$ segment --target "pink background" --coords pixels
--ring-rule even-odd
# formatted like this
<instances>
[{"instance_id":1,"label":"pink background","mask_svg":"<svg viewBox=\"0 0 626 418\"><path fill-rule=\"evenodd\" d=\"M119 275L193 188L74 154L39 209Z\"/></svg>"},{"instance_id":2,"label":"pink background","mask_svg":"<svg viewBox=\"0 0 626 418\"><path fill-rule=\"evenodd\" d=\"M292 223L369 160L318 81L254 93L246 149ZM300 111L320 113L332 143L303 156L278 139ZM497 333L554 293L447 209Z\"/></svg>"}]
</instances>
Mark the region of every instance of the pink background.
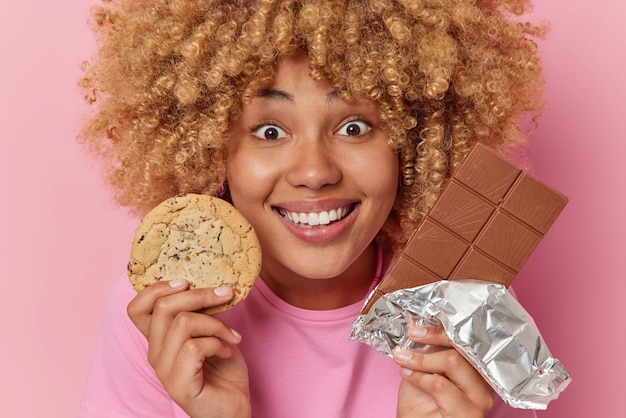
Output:
<instances>
[{"instance_id":1,"label":"pink background","mask_svg":"<svg viewBox=\"0 0 626 418\"><path fill-rule=\"evenodd\" d=\"M75 86L81 61L90 53L93 43L86 21L89 2L74 0L61 1L1 1L0 15L0 225L0 417L70 417L76 414L108 289L114 278L123 273L136 220L114 206L101 181L95 163L87 159L73 139L85 108ZM626 277L623 266L626 256L625 188L626 168L626 103L624 3L616 0L537 0L533 20L549 19L553 30L541 45L548 82L548 106L532 143L531 154L536 176L568 196L571 201L516 280L519 298L535 319L553 355L562 361L574 379L571 385L541 418L625 417L626 410L621 389L626 371Z\"/></svg>"}]
</instances>

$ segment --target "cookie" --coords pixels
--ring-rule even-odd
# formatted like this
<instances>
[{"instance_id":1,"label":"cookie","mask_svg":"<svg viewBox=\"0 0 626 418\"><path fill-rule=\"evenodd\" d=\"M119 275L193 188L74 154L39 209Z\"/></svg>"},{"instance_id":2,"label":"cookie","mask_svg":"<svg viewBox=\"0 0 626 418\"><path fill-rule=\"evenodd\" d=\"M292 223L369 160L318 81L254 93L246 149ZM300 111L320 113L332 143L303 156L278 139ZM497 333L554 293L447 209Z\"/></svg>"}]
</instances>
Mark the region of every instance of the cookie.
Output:
<instances>
[{"instance_id":1,"label":"cookie","mask_svg":"<svg viewBox=\"0 0 626 418\"><path fill-rule=\"evenodd\" d=\"M190 282L190 288L229 286L234 290L234 297L228 304L209 308L202 312L210 314L223 312L246 298L260 272L261 264L261 248L254 230L247 220L229 203L221 199L206 195L188 194L171 198L158 205L143 218L135 233L128 265L128 276L135 290L139 291L158 281L184 278Z\"/></svg>"}]
</instances>

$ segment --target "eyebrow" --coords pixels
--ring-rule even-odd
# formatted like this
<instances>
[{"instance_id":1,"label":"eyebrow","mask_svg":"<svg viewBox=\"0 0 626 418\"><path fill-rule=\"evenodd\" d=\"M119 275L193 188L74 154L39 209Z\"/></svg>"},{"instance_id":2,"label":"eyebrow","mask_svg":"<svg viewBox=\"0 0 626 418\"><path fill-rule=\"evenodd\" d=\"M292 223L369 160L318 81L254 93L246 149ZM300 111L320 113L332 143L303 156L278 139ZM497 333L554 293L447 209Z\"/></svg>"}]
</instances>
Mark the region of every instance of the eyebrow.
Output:
<instances>
[{"instance_id":1,"label":"eyebrow","mask_svg":"<svg viewBox=\"0 0 626 418\"><path fill-rule=\"evenodd\" d=\"M270 89L262 89L257 93L257 97L288 101L293 102L294 100L294 96L282 90Z\"/></svg>"},{"instance_id":2,"label":"eyebrow","mask_svg":"<svg viewBox=\"0 0 626 418\"><path fill-rule=\"evenodd\" d=\"M262 89L257 93L257 97L288 101L293 103L295 101L293 95L287 92L280 90L268 88L266 89ZM327 95L327 104L340 98L336 90L331 90Z\"/></svg>"}]
</instances>

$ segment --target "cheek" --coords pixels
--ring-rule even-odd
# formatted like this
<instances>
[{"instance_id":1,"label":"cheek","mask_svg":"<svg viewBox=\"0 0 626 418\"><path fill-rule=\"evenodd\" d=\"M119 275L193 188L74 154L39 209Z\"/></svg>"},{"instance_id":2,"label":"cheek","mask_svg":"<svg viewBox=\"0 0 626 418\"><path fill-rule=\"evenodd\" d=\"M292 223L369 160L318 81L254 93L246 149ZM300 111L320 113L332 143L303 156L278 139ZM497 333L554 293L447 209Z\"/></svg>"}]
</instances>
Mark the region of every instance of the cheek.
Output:
<instances>
[{"instance_id":1,"label":"cheek","mask_svg":"<svg viewBox=\"0 0 626 418\"><path fill-rule=\"evenodd\" d=\"M231 196L236 207L241 208L247 205L258 204L259 200L263 201L273 186L275 175L275 165L266 163L245 153L239 152L230 152L227 161L227 172L228 184Z\"/></svg>"},{"instance_id":2,"label":"cheek","mask_svg":"<svg viewBox=\"0 0 626 418\"><path fill-rule=\"evenodd\" d=\"M384 205L390 207L395 199L398 186L399 176L399 167L398 158L396 154L387 149L383 149L371 156L366 163L361 165L358 176L357 176L363 187L371 195L388 203Z\"/></svg>"}]
</instances>

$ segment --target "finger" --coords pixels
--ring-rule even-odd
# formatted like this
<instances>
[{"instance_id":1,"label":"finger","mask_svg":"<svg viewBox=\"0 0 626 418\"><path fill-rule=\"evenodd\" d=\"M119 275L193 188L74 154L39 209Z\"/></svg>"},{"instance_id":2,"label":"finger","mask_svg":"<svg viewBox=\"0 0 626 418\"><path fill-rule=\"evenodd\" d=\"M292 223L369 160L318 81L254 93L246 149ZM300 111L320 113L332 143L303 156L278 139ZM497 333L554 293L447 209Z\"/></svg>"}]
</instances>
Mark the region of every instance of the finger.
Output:
<instances>
[{"instance_id":1,"label":"finger","mask_svg":"<svg viewBox=\"0 0 626 418\"><path fill-rule=\"evenodd\" d=\"M456 350L432 350L429 352L442 351L438 356L429 356L424 358L432 360L428 366L433 368L430 370L421 370L426 372L444 374L458 384L464 392L472 395L475 389L477 398L486 392L491 396L491 389L485 390L488 386L482 377L470 363ZM416 325L411 325L407 327L407 334L411 340L426 345L444 347L453 347L443 327Z\"/></svg>"},{"instance_id":2,"label":"finger","mask_svg":"<svg viewBox=\"0 0 626 418\"><path fill-rule=\"evenodd\" d=\"M217 288L208 288L194 289L160 298L155 302L151 321L150 322L149 340L158 353L174 318L181 312L191 312L200 310L207 307L216 306L226 303L233 298L233 290L229 287L219 287ZM202 314L207 318L211 318L210 316Z\"/></svg>"},{"instance_id":3,"label":"finger","mask_svg":"<svg viewBox=\"0 0 626 418\"><path fill-rule=\"evenodd\" d=\"M207 338L205 337L213 338L222 345L216 347L217 351L209 353L211 356L215 355L221 358L226 358L231 354L226 345L237 345L241 340L241 336L235 331L226 326L223 322L215 318L201 313L186 312L182 312L176 315L169 328L163 341L150 341L149 359L155 363L157 358L169 363L177 356L181 348L191 339L196 339L200 337Z\"/></svg>"},{"instance_id":4,"label":"finger","mask_svg":"<svg viewBox=\"0 0 626 418\"><path fill-rule=\"evenodd\" d=\"M211 337L187 339L180 347L173 357L161 358L154 367L158 377L165 384L167 381L168 391L173 398L180 397L195 397L202 391L204 378L203 375L203 368L205 359L218 355L224 358L230 357L231 351L219 339ZM176 394L177 391L181 393Z\"/></svg>"},{"instance_id":5,"label":"finger","mask_svg":"<svg viewBox=\"0 0 626 418\"><path fill-rule=\"evenodd\" d=\"M446 377L442 375L421 372L402 367L400 370L402 377L414 387L427 394L433 399L441 416L458 416L469 417L474 416L471 411L479 409L472 404L468 397Z\"/></svg>"},{"instance_id":6,"label":"finger","mask_svg":"<svg viewBox=\"0 0 626 418\"><path fill-rule=\"evenodd\" d=\"M180 292L185 291L188 287L188 282L182 278L177 280L158 282L140 291L131 301L127 307L127 313L129 317L138 329L147 337L149 332L151 315L156 301L160 298Z\"/></svg>"},{"instance_id":7,"label":"finger","mask_svg":"<svg viewBox=\"0 0 626 418\"><path fill-rule=\"evenodd\" d=\"M221 305L226 303L232 299L234 295L232 288L226 286L214 288L197 288L163 297L155 301L153 312L154 315L163 315L173 317L179 312L185 312L198 311L207 308Z\"/></svg>"},{"instance_id":8,"label":"finger","mask_svg":"<svg viewBox=\"0 0 626 418\"><path fill-rule=\"evenodd\" d=\"M485 417L493 407L494 403L493 392L488 390L478 398L472 398L465 393L451 381L444 376L436 374L425 373L413 371L409 369L401 368L401 372L405 380L415 387L429 394L434 400L443 416L460 417Z\"/></svg>"},{"instance_id":9,"label":"finger","mask_svg":"<svg viewBox=\"0 0 626 418\"><path fill-rule=\"evenodd\" d=\"M452 347L452 345L447 336L444 328L442 327L418 325L408 325L406 332L408 337L413 341L423 344L428 345Z\"/></svg>"},{"instance_id":10,"label":"finger","mask_svg":"<svg viewBox=\"0 0 626 418\"><path fill-rule=\"evenodd\" d=\"M458 393L450 389L447 395L452 396L446 400L453 403L459 395L463 395L472 400L473 404L482 405L490 409L493 401L491 388L474 367L455 349L451 348L426 354L412 352L408 350L394 350L394 360L404 368L403 374L421 389L429 392L433 396L442 396L443 390L447 385L440 377L458 389ZM436 376L433 378L422 376L422 374ZM417 372L414 377L411 371Z\"/></svg>"}]
</instances>

